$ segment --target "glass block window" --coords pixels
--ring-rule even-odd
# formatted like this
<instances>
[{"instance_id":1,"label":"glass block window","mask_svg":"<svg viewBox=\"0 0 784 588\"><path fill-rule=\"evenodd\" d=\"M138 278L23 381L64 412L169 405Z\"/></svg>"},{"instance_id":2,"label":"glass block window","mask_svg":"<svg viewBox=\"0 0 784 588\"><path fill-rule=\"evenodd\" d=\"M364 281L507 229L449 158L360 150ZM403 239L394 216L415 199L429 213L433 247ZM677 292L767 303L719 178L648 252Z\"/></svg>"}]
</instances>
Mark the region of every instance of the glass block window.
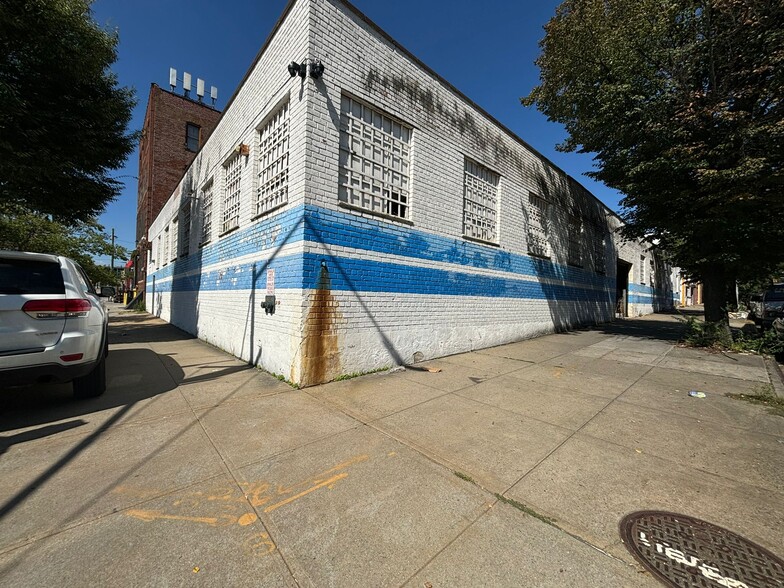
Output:
<instances>
[{"instance_id":1,"label":"glass block window","mask_svg":"<svg viewBox=\"0 0 784 588\"><path fill-rule=\"evenodd\" d=\"M548 217L549 213L547 201L534 193L530 193L528 205L528 250L529 254L543 257L550 257L549 238L549 226Z\"/></svg>"},{"instance_id":2,"label":"glass block window","mask_svg":"<svg viewBox=\"0 0 784 588\"><path fill-rule=\"evenodd\" d=\"M498 237L497 233L498 187L500 176L480 164L466 158L464 164L464 232L466 236L496 243Z\"/></svg>"},{"instance_id":3,"label":"glass block window","mask_svg":"<svg viewBox=\"0 0 784 588\"><path fill-rule=\"evenodd\" d=\"M169 234L170 230L168 225L164 230L163 241L163 255L161 261L161 265L166 265L169 260L169 255L170 239Z\"/></svg>"},{"instance_id":4,"label":"glass block window","mask_svg":"<svg viewBox=\"0 0 784 588\"><path fill-rule=\"evenodd\" d=\"M288 189L289 118L288 114L289 106L286 102L259 131L259 159L258 186L256 196L256 205L255 216L287 203Z\"/></svg>"},{"instance_id":5,"label":"glass block window","mask_svg":"<svg viewBox=\"0 0 784 588\"><path fill-rule=\"evenodd\" d=\"M568 264L582 267L582 253L581 249L582 241L582 223L580 218L574 215L569 215L568 220Z\"/></svg>"},{"instance_id":6,"label":"glass block window","mask_svg":"<svg viewBox=\"0 0 784 588\"><path fill-rule=\"evenodd\" d=\"M225 166L225 172L224 193L222 206L221 229L221 233L224 233L239 226L241 183L242 157L238 155L232 158Z\"/></svg>"},{"instance_id":7,"label":"glass block window","mask_svg":"<svg viewBox=\"0 0 784 588\"><path fill-rule=\"evenodd\" d=\"M340 139L339 200L368 211L405 219L410 219L410 149L412 133L411 128L372 108L347 96L343 96L341 102L341 120Z\"/></svg>"},{"instance_id":8,"label":"glass block window","mask_svg":"<svg viewBox=\"0 0 784 588\"><path fill-rule=\"evenodd\" d=\"M189 250L191 226L191 201L190 197L181 208L180 212L181 218L180 224L182 233L181 238L180 255L185 256L189 255Z\"/></svg>"},{"instance_id":9,"label":"glass block window","mask_svg":"<svg viewBox=\"0 0 784 588\"><path fill-rule=\"evenodd\" d=\"M179 224L176 216L172 221L170 233L171 244L170 249L170 260L172 261L176 260L178 253L178 238Z\"/></svg>"},{"instance_id":10,"label":"glass block window","mask_svg":"<svg viewBox=\"0 0 784 588\"><path fill-rule=\"evenodd\" d=\"M606 266L605 251L606 243L604 233L601 227L596 226L594 230L594 237L593 241L594 247L594 269L596 273L604 275L606 272Z\"/></svg>"},{"instance_id":11,"label":"glass block window","mask_svg":"<svg viewBox=\"0 0 784 588\"><path fill-rule=\"evenodd\" d=\"M201 192L202 212L202 226L201 243L205 243L211 240L213 221L213 182L211 181L203 187Z\"/></svg>"},{"instance_id":12,"label":"glass block window","mask_svg":"<svg viewBox=\"0 0 784 588\"><path fill-rule=\"evenodd\" d=\"M638 269L638 278L639 284L644 285L646 282L645 277L645 273L646 257L641 254Z\"/></svg>"}]
</instances>

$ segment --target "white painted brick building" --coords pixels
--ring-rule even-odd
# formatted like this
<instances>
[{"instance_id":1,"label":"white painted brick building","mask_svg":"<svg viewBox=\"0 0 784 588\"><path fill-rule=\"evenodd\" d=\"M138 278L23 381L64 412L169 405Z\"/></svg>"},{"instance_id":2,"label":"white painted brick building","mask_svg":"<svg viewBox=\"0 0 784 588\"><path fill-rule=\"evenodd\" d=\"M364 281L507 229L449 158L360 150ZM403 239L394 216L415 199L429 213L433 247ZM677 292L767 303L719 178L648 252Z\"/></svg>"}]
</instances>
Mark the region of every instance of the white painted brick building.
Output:
<instances>
[{"instance_id":1,"label":"white painted brick building","mask_svg":"<svg viewBox=\"0 0 784 588\"><path fill-rule=\"evenodd\" d=\"M619 293L630 316L672 306L673 272L637 242L622 242L615 232L622 222L590 193L425 66L349 4L336 0L295 0L290 3L183 180L150 229L150 270L147 285L147 309L226 351L305 386L348 374L505 343L578 325L612 320ZM290 76L286 66L310 61L326 67L321 78ZM268 296L275 296L274 314L261 309Z\"/></svg>"}]
</instances>

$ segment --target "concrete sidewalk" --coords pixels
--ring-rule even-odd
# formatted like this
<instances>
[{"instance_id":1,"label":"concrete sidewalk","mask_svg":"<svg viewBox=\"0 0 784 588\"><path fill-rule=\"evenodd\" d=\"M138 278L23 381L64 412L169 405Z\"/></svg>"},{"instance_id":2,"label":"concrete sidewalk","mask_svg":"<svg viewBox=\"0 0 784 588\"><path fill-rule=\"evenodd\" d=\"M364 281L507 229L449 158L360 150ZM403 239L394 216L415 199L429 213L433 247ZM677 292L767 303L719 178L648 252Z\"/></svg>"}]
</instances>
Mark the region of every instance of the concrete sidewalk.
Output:
<instances>
[{"instance_id":1,"label":"concrete sidewalk","mask_svg":"<svg viewBox=\"0 0 784 588\"><path fill-rule=\"evenodd\" d=\"M618 521L628 512L652 509L677 511L726 527L779 554L784 543L784 419L766 413L765 408L724 397L725 392L749 393L770 384L763 362L757 356L709 353L674 346L682 325L672 316L656 315L445 358L403 370L297 390L148 315L125 313L112 316L108 391L97 400L74 402L68 387L52 386L0 394L0 575L4 586L78 585L335 586L659 586L634 560L619 540ZM706 392L705 399L687 396L692 389Z\"/></svg>"}]
</instances>

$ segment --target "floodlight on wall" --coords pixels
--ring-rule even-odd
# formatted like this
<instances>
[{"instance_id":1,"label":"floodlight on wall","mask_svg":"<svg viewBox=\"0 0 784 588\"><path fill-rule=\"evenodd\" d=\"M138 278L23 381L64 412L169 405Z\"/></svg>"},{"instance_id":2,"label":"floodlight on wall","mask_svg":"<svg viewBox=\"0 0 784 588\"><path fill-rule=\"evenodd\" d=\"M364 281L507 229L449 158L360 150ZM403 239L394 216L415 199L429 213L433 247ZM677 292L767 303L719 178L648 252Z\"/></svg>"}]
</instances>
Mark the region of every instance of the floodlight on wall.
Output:
<instances>
[{"instance_id":1,"label":"floodlight on wall","mask_svg":"<svg viewBox=\"0 0 784 588\"><path fill-rule=\"evenodd\" d=\"M290 77L298 76L304 79L309 76L314 79L319 79L322 75L324 71L324 66L320 60L313 60L308 58L299 64L293 60L287 67Z\"/></svg>"},{"instance_id":2,"label":"floodlight on wall","mask_svg":"<svg viewBox=\"0 0 784 588\"><path fill-rule=\"evenodd\" d=\"M287 67L289 73L292 78L298 75L304 78L305 76L305 69L299 64L293 61Z\"/></svg>"},{"instance_id":3,"label":"floodlight on wall","mask_svg":"<svg viewBox=\"0 0 784 588\"><path fill-rule=\"evenodd\" d=\"M324 66L320 60L309 61L309 73L311 78L316 79L320 79L324 71Z\"/></svg>"}]
</instances>

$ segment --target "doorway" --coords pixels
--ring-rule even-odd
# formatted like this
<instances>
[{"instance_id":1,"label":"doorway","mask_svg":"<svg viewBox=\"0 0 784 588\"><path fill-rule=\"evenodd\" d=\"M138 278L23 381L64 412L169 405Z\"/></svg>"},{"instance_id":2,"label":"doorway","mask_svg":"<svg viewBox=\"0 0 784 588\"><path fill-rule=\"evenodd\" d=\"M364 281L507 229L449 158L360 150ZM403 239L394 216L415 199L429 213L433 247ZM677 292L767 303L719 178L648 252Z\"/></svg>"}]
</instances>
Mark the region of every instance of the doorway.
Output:
<instances>
[{"instance_id":1,"label":"doorway","mask_svg":"<svg viewBox=\"0 0 784 588\"><path fill-rule=\"evenodd\" d=\"M628 317L628 295L629 277L632 266L631 263L618 259L616 270L616 304L615 308L616 318Z\"/></svg>"}]
</instances>

